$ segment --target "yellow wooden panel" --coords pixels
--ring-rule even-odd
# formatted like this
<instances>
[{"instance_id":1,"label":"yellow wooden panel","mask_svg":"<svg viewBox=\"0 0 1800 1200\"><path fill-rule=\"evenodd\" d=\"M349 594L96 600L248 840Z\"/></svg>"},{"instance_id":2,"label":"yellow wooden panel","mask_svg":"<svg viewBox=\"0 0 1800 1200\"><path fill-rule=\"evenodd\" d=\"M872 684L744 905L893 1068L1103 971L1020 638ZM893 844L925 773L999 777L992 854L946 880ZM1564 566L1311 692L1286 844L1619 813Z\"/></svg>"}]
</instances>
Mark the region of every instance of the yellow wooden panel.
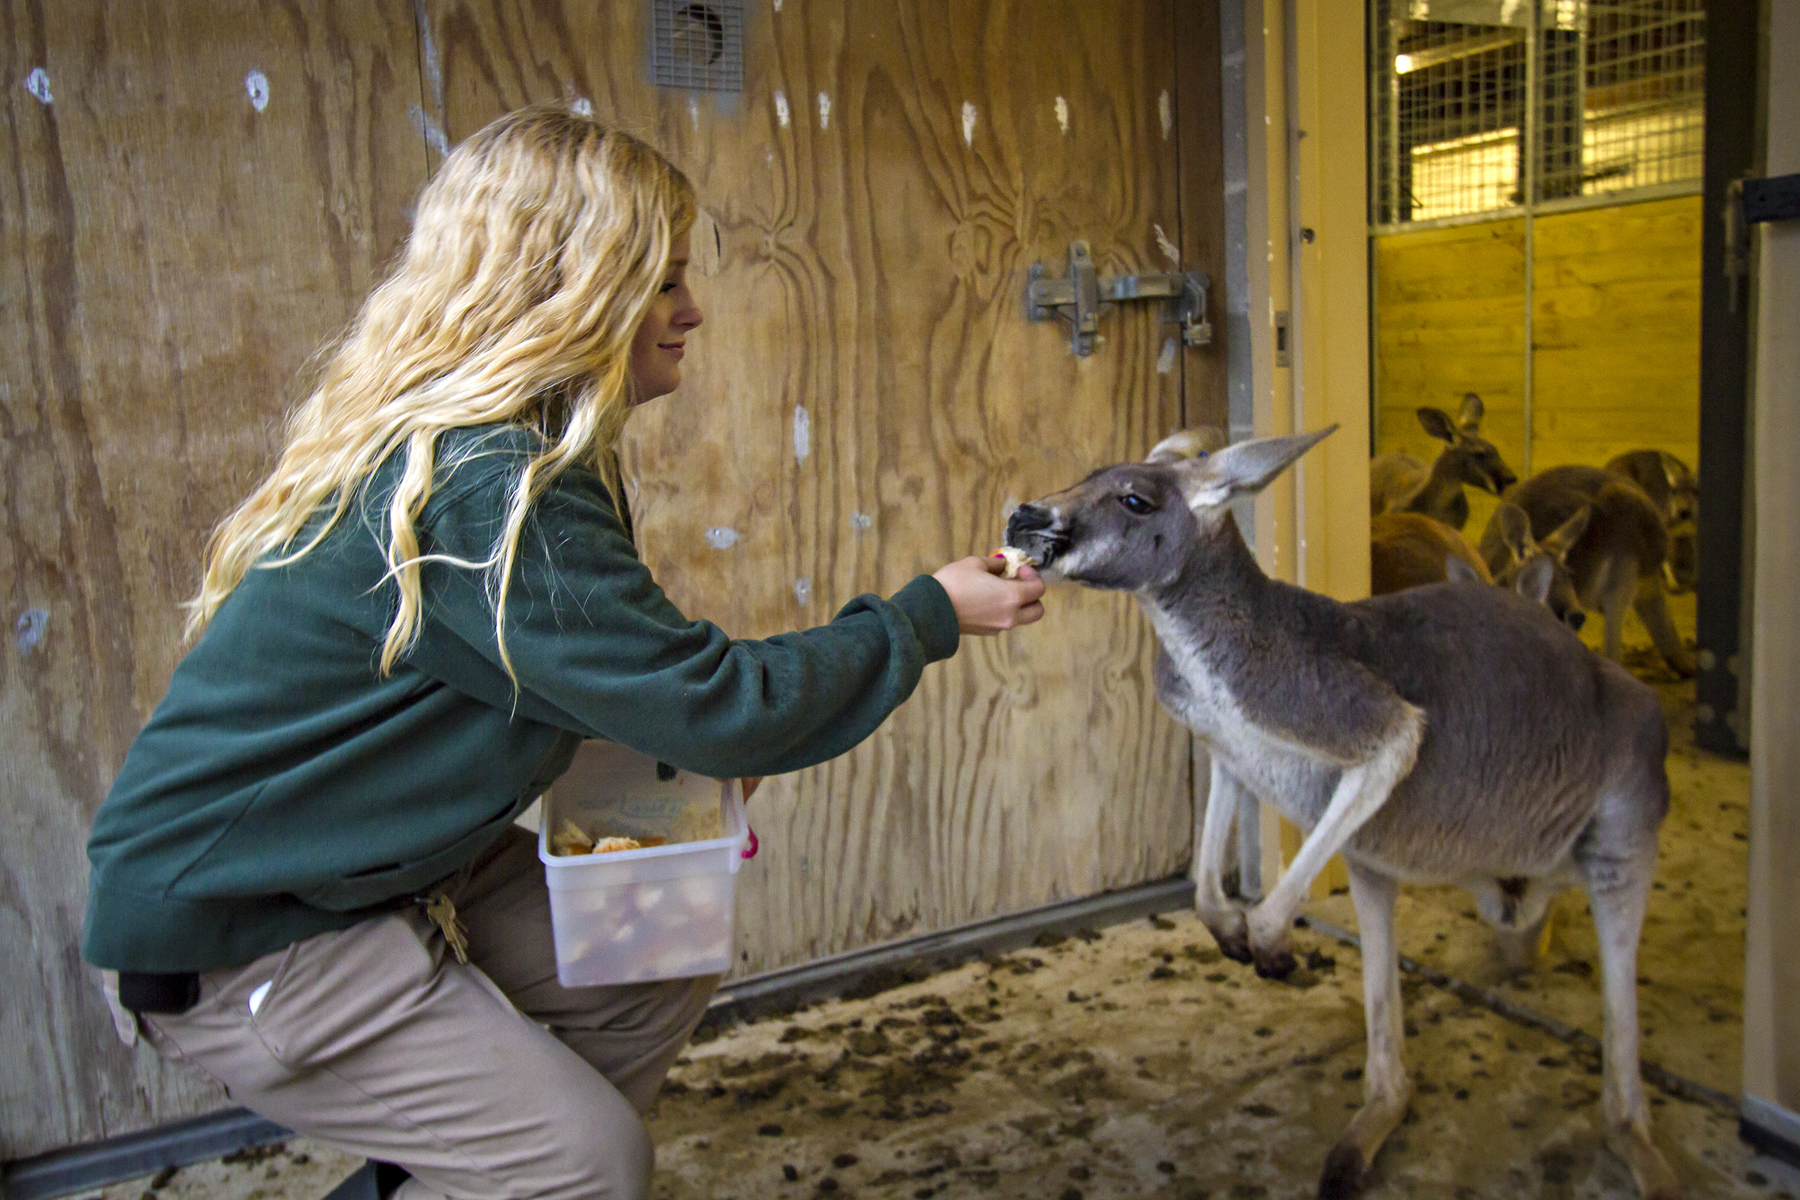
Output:
<instances>
[{"instance_id":1,"label":"yellow wooden panel","mask_svg":"<svg viewBox=\"0 0 1800 1200\"><path fill-rule=\"evenodd\" d=\"M1480 394L1489 413L1482 430L1515 465L1523 450L1524 320L1525 269L1523 220L1510 220L1386 235L1374 239L1376 282L1375 329L1379 451L1404 451L1429 461L1443 446L1421 430L1413 410L1427 404L1454 412L1466 391Z\"/></svg>"},{"instance_id":2,"label":"yellow wooden panel","mask_svg":"<svg viewBox=\"0 0 1800 1200\"><path fill-rule=\"evenodd\" d=\"M1696 461L1698 430L1700 261L1703 215L1699 196L1540 217L1534 230L1534 385L1533 460L1537 469L1571 461L1597 465L1622 450L1648 446L1668 450L1692 464Z\"/></svg>"}]
</instances>

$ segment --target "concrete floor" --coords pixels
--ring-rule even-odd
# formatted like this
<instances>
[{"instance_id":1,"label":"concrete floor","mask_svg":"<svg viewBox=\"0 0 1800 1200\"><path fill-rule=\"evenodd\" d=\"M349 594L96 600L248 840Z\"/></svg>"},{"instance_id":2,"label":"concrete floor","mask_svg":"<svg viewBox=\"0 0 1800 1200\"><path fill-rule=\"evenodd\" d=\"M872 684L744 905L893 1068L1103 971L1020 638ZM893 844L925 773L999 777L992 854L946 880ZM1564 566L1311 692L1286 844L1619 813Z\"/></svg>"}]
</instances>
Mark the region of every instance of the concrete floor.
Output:
<instances>
[{"instance_id":1,"label":"concrete floor","mask_svg":"<svg viewBox=\"0 0 1800 1200\"><path fill-rule=\"evenodd\" d=\"M1364 1041L1357 951L1309 929L1296 932L1308 968L1277 984L1219 956L1195 917L1183 911L979 962L865 999L834 1002L703 1037L679 1061L650 1121L659 1152L657 1200L862 1197L1255 1200L1311 1196L1324 1156L1359 1103ZM1370 1200L1632 1197L1630 1178L1598 1142L1598 1063L1556 1038L1412 976L1406 978L1409 1062L1419 1083L1411 1114L1374 1163ZM1694 750L1689 737L1691 685L1676 683L1636 644L1628 662L1662 689L1677 744L1668 764L1675 793L1641 952L1644 1057L1700 1086L1735 1097L1739 1080L1747 767ZM1467 896L1447 888L1403 891L1399 912L1402 953L1541 1014L1597 1035L1601 1027L1594 934L1579 894L1562 897L1550 953L1535 972L1508 980ZM1737 1138L1733 1110L1651 1090L1657 1138L1692 1197L1800 1197L1800 1171L1754 1156ZM356 1164L324 1147L299 1141L92 1194L110 1200L313 1200ZM1312 913L1349 930L1356 924L1347 895L1315 902Z\"/></svg>"}]
</instances>

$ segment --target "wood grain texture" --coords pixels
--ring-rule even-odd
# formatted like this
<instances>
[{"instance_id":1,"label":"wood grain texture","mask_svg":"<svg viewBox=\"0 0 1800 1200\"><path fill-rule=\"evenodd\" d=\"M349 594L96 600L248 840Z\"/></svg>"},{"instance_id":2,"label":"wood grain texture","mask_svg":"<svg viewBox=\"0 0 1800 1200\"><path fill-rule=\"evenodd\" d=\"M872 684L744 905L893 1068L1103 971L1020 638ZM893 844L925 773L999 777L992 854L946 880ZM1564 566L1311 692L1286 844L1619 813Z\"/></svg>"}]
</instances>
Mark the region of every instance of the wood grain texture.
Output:
<instances>
[{"instance_id":1,"label":"wood grain texture","mask_svg":"<svg viewBox=\"0 0 1800 1200\"><path fill-rule=\"evenodd\" d=\"M1105 317L1101 352L1077 361L1062 329L1021 319L1026 266L1040 258L1061 274L1069 240L1087 238L1102 273L1164 269L1153 226L1181 237L1174 143L1164 139L1158 97L1175 86L1171 4L1159 0L1116 5L842 1L777 12L758 7L748 22L743 96L662 93L645 86L638 6L427 4L453 139L523 101L575 93L592 99L597 115L647 135L690 174L718 231L719 263L695 287L709 323L693 337L683 389L634 418L626 451L646 561L680 605L746 637L819 623L859 592L891 593L918 572L997 545L1008 505L1061 487L1101 463L1140 453L1180 420L1180 374L1153 370L1167 331L1146 308L1123 308ZM752 806L763 852L740 876L739 968L758 971L886 938L1169 874L1185 864L1190 833L1188 738L1154 704L1149 626L1120 596L1057 592L1048 621L1003 641L970 640L871 741L833 763L769 783ZM723 526L740 535L730 550L714 550L703 533ZM807 414L806 457L793 437L797 409ZM1066 135L1055 117L1059 94L1070 110Z\"/></svg>"},{"instance_id":2,"label":"wood grain texture","mask_svg":"<svg viewBox=\"0 0 1800 1200\"><path fill-rule=\"evenodd\" d=\"M1622 451L1644 446L1668 450L1691 464L1697 461L1701 202L1696 196L1537 217L1533 234L1532 327L1532 463L1535 470L1566 463L1600 464ZM1412 410L1425 402L1452 409L1462 389L1481 392L1489 412L1483 431L1518 470L1527 434L1523 418L1524 238L1522 219L1387 235L1376 238L1380 450L1401 450L1429 459L1440 446L1420 429ZM1478 504L1469 527L1477 528L1491 506Z\"/></svg>"},{"instance_id":3,"label":"wood grain texture","mask_svg":"<svg viewBox=\"0 0 1800 1200\"><path fill-rule=\"evenodd\" d=\"M424 177L425 159L406 113L419 94L415 29L406 2L179 5L11 0L2 10L5 172L0 188L0 576L8 625L41 612L41 638L10 637L0 655L0 967L8 978L0 1015L0 1160L187 1116L220 1102L216 1090L119 1045L77 944L86 888L85 841L90 821L136 731L162 693L181 648L179 603L196 588L204 533L267 467L297 368L348 315L405 229L407 200ZM246 82L254 69L267 79L267 108L253 107ZM48 84L48 104L25 85L37 67Z\"/></svg>"},{"instance_id":4,"label":"wood grain texture","mask_svg":"<svg viewBox=\"0 0 1800 1200\"><path fill-rule=\"evenodd\" d=\"M1465 391L1479 392L1488 411L1482 432L1517 470L1523 458L1525 246L1522 219L1380 236L1372 240L1376 282L1372 319L1376 327L1378 451L1405 451L1429 462L1443 446L1420 427L1414 410L1427 404L1454 413Z\"/></svg>"},{"instance_id":5,"label":"wood grain texture","mask_svg":"<svg viewBox=\"0 0 1800 1200\"><path fill-rule=\"evenodd\" d=\"M1534 380L1533 463L1537 469L1565 463L1601 464L1622 451L1648 446L1669 451L1692 465L1698 462L1702 198L1693 196L1543 217L1536 222L1533 306Z\"/></svg>"}]
</instances>

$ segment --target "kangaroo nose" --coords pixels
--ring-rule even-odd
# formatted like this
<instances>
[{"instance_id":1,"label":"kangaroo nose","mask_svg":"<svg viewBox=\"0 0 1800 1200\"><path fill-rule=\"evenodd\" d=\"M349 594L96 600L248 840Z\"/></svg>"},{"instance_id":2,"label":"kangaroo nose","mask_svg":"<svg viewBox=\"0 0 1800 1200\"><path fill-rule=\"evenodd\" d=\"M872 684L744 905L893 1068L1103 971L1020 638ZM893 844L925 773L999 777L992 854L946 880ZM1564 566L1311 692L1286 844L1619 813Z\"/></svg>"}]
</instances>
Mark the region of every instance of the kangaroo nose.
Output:
<instances>
[{"instance_id":1,"label":"kangaroo nose","mask_svg":"<svg viewBox=\"0 0 1800 1200\"><path fill-rule=\"evenodd\" d=\"M1566 622L1572 630L1579 632L1584 626L1586 614L1582 611L1576 611L1567 614L1565 618Z\"/></svg>"},{"instance_id":2,"label":"kangaroo nose","mask_svg":"<svg viewBox=\"0 0 1800 1200\"><path fill-rule=\"evenodd\" d=\"M1006 526L1006 540L1011 544L1021 535L1045 529L1051 526L1054 521L1052 514L1046 510L1030 504L1024 504L1014 511Z\"/></svg>"}]
</instances>

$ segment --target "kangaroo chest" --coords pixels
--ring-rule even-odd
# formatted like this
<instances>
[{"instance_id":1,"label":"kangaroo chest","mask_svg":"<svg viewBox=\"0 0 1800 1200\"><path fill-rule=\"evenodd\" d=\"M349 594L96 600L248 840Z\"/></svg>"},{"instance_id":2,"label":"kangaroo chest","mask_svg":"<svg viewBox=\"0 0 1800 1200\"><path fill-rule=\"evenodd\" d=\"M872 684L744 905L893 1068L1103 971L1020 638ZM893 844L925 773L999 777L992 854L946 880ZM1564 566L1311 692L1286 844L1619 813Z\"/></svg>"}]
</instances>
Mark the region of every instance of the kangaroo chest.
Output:
<instances>
[{"instance_id":1,"label":"kangaroo chest","mask_svg":"<svg viewBox=\"0 0 1800 1200\"><path fill-rule=\"evenodd\" d=\"M1336 767L1318 760L1279 735L1264 729L1246 714L1224 681L1207 664L1183 629L1154 606L1144 606L1156 627L1161 645L1156 666L1157 697L1167 711L1204 741L1210 754L1216 757L1263 802L1271 804L1299 824L1309 828L1323 812L1340 772Z\"/></svg>"}]
</instances>

